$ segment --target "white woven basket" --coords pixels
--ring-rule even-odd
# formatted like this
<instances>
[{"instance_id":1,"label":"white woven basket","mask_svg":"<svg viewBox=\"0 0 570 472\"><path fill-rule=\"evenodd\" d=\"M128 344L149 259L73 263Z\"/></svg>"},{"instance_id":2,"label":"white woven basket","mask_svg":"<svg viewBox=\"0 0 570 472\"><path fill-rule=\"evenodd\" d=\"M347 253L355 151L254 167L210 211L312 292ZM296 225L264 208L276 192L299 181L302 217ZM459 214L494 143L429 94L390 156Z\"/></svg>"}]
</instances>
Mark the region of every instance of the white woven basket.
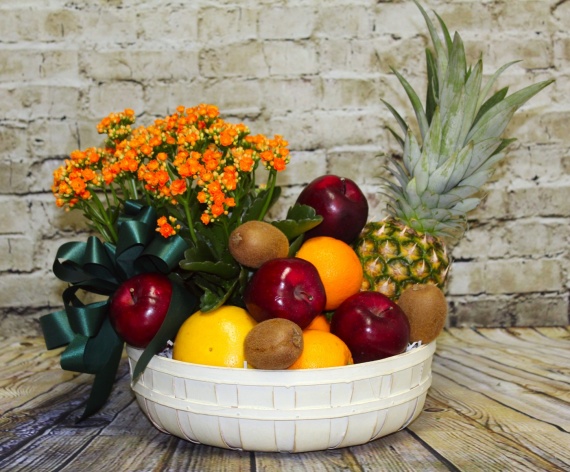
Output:
<instances>
[{"instance_id":1,"label":"white woven basket","mask_svg":"<svg viewBox=\"0 0 570 472\"><path fill-rule=\"evenodd\" d=\"M435 341L403 354L378 361L335 368L275 371L213 367L186 363L155 355L137 383L132 386L141 409L158 429L189 441L224 448L253 451L298 452L321 450L359 445L403 429L421 413L431 381L431 363L435 349ZM142 350L127 346L131 373Z\"/></svg>"}]
</instances>

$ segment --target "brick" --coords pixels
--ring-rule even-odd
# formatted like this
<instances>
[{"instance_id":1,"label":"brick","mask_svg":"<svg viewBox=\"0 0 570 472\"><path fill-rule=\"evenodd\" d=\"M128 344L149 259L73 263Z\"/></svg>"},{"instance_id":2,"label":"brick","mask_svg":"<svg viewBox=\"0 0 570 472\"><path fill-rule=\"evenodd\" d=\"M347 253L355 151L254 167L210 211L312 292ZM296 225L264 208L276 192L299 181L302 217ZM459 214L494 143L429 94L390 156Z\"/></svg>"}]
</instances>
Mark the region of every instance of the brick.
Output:
<instances>
[{"instance_id":1,"label":"brick","mask_svg":"<svg viewBox=\"0 0 570 472\"><path fill-rule=\"evenodd\" d=\"M515 298L511 304L509 312L513 314L516 320L516 326L564 326L568 325L569 319L568 317L569 311L568 297L563 295L541 295L530 296L519 298Z\"/></svg>"},{"instance_id":2,"label":"brick","mask_svg":"<svg viewBox=\"0 0 570 472\"><path fill-rule=\"evenodd\" d=\"M540 182L558 180L561 175L567 174L565 166L567 159L557 146L549 144L533 144L525 146L521 144L518 146L512 146L508 152L504 164L500 168L501 173L496 173L494 177L499 177L502 179L517 179Z\"/></svg>"},{"instance_id":3,"label":"brick","mask_svg":"<svg viewBox=\"0 0 570 472\"><path fill-rule=\"evenodd\" d=\"M291 152L291 160L285 172L279 173L278 176L277 184L283 186L306 185L315 178L319 176L327 173L327 164L325 152L320 151L318 152Z\"/></svg>"},{"instance_id":4,"label":"brick","mask_svg":"<svg viewBox=\"0 0 570 472\"><path fill-rule=\"evenodd\" d=\"M29 203L23 198L16 199L3 196L0 199L0 220L2 223L0 226L0 235L17 234L25 234L29 232L30 224L30 214Z\"/></svg>"},{"instance_id":5,"label":"brick","mask_svg":"<svg viewBox=\"0 0 570 472\"><path fill-rule=\"evenodd\" d=\"M90 51L82 54L82 61L86 76L91 79L104 81L109 80L132 80L136 81L151 80L179 80L198 75L198 52L189 47L182 51L140 50L124 50Z\"/></svg>"},{"instance_id":6,"label":"brick","mask_svg":"<svg viewBox=\"0 0 570 472\"><path fill-rule=\"evenodd\" d=\"M399 39L400 38L412 37L425 30L424 20L420 12L413 3L407 3L403 4L395 3L379 3L373 10L374 31L376 35L389 35Z\"/></svg>"},{"instance_id":7,"label":"brick","mask_svg":"<svg viewBox=\"0 0 570 472\"><path fill-rule=\"evenodd\" d=\"M318 73L318 57L316 49L311 42L305 41L294 42L290 41L271 41L264 44L263 49L270 76L284 76L314 74Z\"/></svg>"},{"instance_id":8,"label":"brick","mask_svg":"<svg viewBox=\"0 0 570 472\"><path fill-rule=\"evenodd\" d=\"M476 209L469 213L469 219L485 222L489 221L491 219L505 217L508 212L508 194L503 189L506 183L502 182L485 186L483 193L483 199Z\"/></svg>"},{"instance_id":9,"label":"brick","mask_svg":"<svg viewBox=\"0 0 570 472\"><path fill-rule=\"evenodd\" d=\"M336 6L331 7L325 4L316 11L316 17L314 31L314 36L328 39L337 37L348 38L365 38L370 37L376 26L375 21L376 15L371 15L369 9L364 5L353 5L348 9L339 8ZM338 27L342 24L342 28Z\"/></svg>"},{"instance_id":10,"label":"brick","mask_svg":"<svg viewBox=\"0 0 570 472\"><path fill-rule=\"evenodd\" d=\"M295 147L303 150L321 148L325 142L331 147L369 144L376 143L378 132L381 128L377 117L358 111L349 115L344 113L323 111L309 114L293 114L285 116L274 117L270 119L271 129L278 129L280 134L286 136L290 143L295 143Z\"/></svg>"},{"instance_id":11,"label":"brick","mask_svg":"<svg viewBox=\"0 0 570 472\"><path fill-rule=\"evenodd\" d=\"M34 157L51 157L55 155L60 155L67 156L70 152L78 147L78 143L75 126L75 123L69 120L49 120L39 119L32 122L28 127L28 148Z\"/></svg>"},{"instance_id":12,"label":"brick","mask_svg":"<svg viewBox=\"0 0 570 472\"><path fill-rule=\"evenodd\" d=\"M162 116L174 112L177 106L181 105L190 107L198 104L202 102L217 103L214 97L210 98L208 94L210 89L208 82L196 79L174 83L156 83L151 87L144 88L144 110L150 114L156 116ZM139 115L143 110L137 110L136 111Z\"/></svg>"},{"instance_id":13,"label":"brick","mask_svg":"<svg viewBox=\"0 0 570 472\"><path fill-rule=\"evenodd\" d=\"M368 78L360 78L328 77L323 79L322 85L323 87L323 98L321 103L324 108L349 108L371 106L377 105L379 94L379 86L375 80Z\"/></svg>"},{"instance_id":14,"label":"brick","mask_svg":"<svg viewBox=\"0 0 570 472\"><path fill-rule=\"evenodd\" d=\"M198 22L199 10L198 5L183 4L185 5L173 5L169 8L155 8L151 7L142 9L137 9L137 15L136 28L133 28L131 19L131 29L136 35L135 41L147 41L156 45L163 44L165 48L170 49L174 46L179 47L183 44L191 42L195 43L198 42ZM129 15L133 14L126 10ZM111 35L109 37L113 38L115 36ZM156 27L160 24L160 28Z\"/></svg>"},{"instance_id":15,"label":"brick","mask_svg":"<svg viewBox=\"0 0 570 472\"><path fill-rule=\"evenodd\" d=\"M509 300L503 297L501 298L477 297L460 298L451 296L447 297L449 305L448 319L447 324L451 327L473 327L477 326L492 327L499 327L512 326L516 320L511 314L509 308Z\"/></svg>"},{"instance_id":16,"label":"brick","mask_svg":"<svg viewBox=\"0 0 570 472\"><path fill-rule=\"evenodd\" d=\"M38 164L37 163L31 164L21 159L14 161L6 159L6 160L0 162L0 194L10 195L8 194L22 195L30 192L32 188L32 184L36 178L34 168L37 168ZM48 185L46 188L49 188L51 179L47 181Z\"/></svg>"},{"instance_id":17,"label":"brick","mask_svg":"<svg viewBox=\"0 0 570 472\"><path fill-rule=\"evenodd\" d=\"M202 43L229 42L243 42L257 37L257 26L258 10L249 8L208 7L200 9L198 24L198 38Z\"/></svg>"},{"instance_id":18,"label":"brick","mask_svg":"<svg viewBox=\"0 0 570 472\"><path fill-rule=\"evenodd\" d=\"M200 52L199 65L199 71L203 76L215 78L219 79L224 77L233 76L264 78L268 75L269 71L268 65L265 59L262 43L254 42L243 43L204 49Z\"/></svg>"},{"instance_id":19,"label":"brick","mask_svg":"<svg viewBox=\"0 0 570 472\"><path fill-rule=\"evenodd\" d=\"M0 29L3 33L3 42L34 41L53 41L72 40L76 38L81 31L79 16L79 12L71 10L61 9L45 9L40 7L32 9L21 8L15 9L4 8L0 17Z\"/></svg>"},{"instance_id":20,"label":"brick","mask_svg":"<svg viewBox=\"0 0 570 472\"><path fill-rule=\"evenodd\" d=\"M328 154L328 171L333 174L352 179L360 186L378 186L383 184L382 179L389 178L385 168L387 161L385 157L381 156L381 148L373 145L365 147L342 147L332 149Z\"/></svg>"},{"instance_id":21,"label":"brick","mask_svg":"<svg viewBox=\"0 0 570 472\"><path fill-rule=\"evenodd\" d=\"M260 80L251 85L256 88L258 93L259 106L264 106L266 110L273 115L280 115L286 112L300 112L312 110L318 107L322 100L322 94L321 79L317 77L311 77L307 76L301 78L297 77L289 78L272 77ZM221 84L219 88L224 88Z\"/></svg>"},{"instance_id":22,"label":"brick","mask_svg":"<svg viewBox=\"0 0 570 472\"><path fill-rule=\"evenodd\" d=\"M31 236L24 237L0 236L0 252L4 255L0 260L0 272L4 271L29 272L33 270L35 266L34 261L35 252L33 238Z\"/></svg>"},{"instance_id":23,"label":"brick","mask_svg":"<svg viewBox=\"0 0 570 472\"><path fill-rule=\"evenodd\" d=\"M472 56L476 50L484 56L484 63L488 70L495 70L508 62L515 60L523 60L520 66L526 69L547 68L552 64L553 56L553 49L551 41L547 38L536 35L529 37L526 35L523 42L518 35L501 34L492 41L488 41L482 44L479 38L474 38L471 40L466 39L466 49L472 50Z\"/></svg>"},{"instance_id":24,"label":"brick","mask_svg":"<svg viewBox=\"0 0 570 472\"><path fill-rule=\"evenodd\" d=\"M509 241L506 236L506 231L503 226L490 224L484 224L477 226L468 228L458 245L453 248L453 258L463 260L467 259L484 260L487 258L500 258L509 253Z\"/></svg>"},{"instance_id":25,"label":"brick","mask_svg":"<svg viewBox=\"0 0 570 472\"><path fill-rule=\"evenodd\" d=\"M78 61L78 52L73 50L53 49L32 50L26 49L0 49L0 70L2 70L2 81L21 82L44 79L52 81L73 80L77 77L79 68Z\"/></svg>"},{"instance_id":26,"label":"brick","mask_svg":"<svg viewBox=\"0 0 570 472\"><path fill-rule=\"evenodd\" d=\"M99 120L106 116L110 113L124 110L126 108L131 108L138 114L145 110L145 106L144 87L140 83L130 82L109 82L90 87L88 91L90 108L93 117Z\"/></svg>"},{"instance_id":27,"label":"brick","mask_svg":"<svg viewBox=\"0 0 570 472\"><path fill-rule=\"evenodd\" d=\"M61 302L61 291L66 286L56 279L52 282L54 276L41 271L30 273L4 273L0 279L0 309L5 308L16 309L26 307L33 307L58 306Z\"/></svg>"},{"instance_id":28,"label":"brick","mask_svg":"<svg viewBox=\"0 0 570 472\"><path fill-rule=\"evenodd\" d=\"M497 294L543 292L554 292L563 289L561 261L553 259L530 260L528 259L517 259L513 260L504 260L488 261L485 266L485 292L491 294Z\"/></svg>"},{"instance_id":29,"label":"brick","mask_svg":"<svg viewBox=\"0 0 570 472\"><path fill-rule=\"evenodd\" d=\"M68 118L76 116L79 105L79 97L80 93L78 88L73 86L52 86L30 85L16 84L18 85L0 86L0 99L6 111L3 118L7 120L29 121L38 118L45 118L50 117L56 119Z\"/></svg>"},{"instance_id":30,"label":"brick","mask_svg":"<svg viewBox=\"0 0 570 472\"><path fill-rule=\"evenodd\" d=\"M232 81L232 86L229 88L227 83L223 81L221 82L217 81L213 82L204 88L203 96L200 97L200 101L216 104L223 115L240 113L244 112L248 113L254 110L258 113L260 109L264 106L263 97L262 86L256 81L237 78Z\"/></svg>"},{"instance_id":31,"label":"brick","mask_svg":"<svg viewBox=\"0 0 570 472\"><path fill-rule=\"evenodd\" d=\"M0 154L3 160L17 155L21 156L26 154L27 129L22 124L14 122L0 122Z\"/></svg>"},{"instance_id":32,"label":"brick","mask_svg":"<svg viewBox=\"0 0 570 472\"><path fill-rule=\"evenodd\" d=\"M556 27L555 20L550 11L551 7L548 2L544 2L531 0L522 1L518 0L516 7L516 15L512 14L512 9L507 4L498 2L493 5L493 16L498 27L501 31L528 32L533 32L537 31L544 32L551 32L556 31Z\"/></svg>"},{"instance_id":33,"label":"brick","mask_svg":"<svg viewBox=\"0 0 570 472\"><path fill-rule=\"evenodd\" d=\"M313 33L316 14L314 7L294 6L289 7L276 7L268 9L262 9L259 13L258 26L259 24L259 39L279 39L292 40L309 38Z\"/></svg>"},{"instance_id":34,"label":"brick","mask_svg":"<svg viewBox=\"0 0 570 472\"><path fill-rule=\"evenodd\" d=\"M530 257L537 258L553 257L566 253L568 245L567 241L570 240L570 227L564 219L544 219L532 218L530 219L518 219L507 224L505 228L505 243L508 249L505 254L515 257Z\"/></svg>"},{"instance_id":35,"label":"brick","mask_svg":"<svg viewBox=\"0 0 570 472\"><path fill-rule=\"evenodd\" d=\"M570 181L567 179L560 179L559 181L551 182L543 182L540 186L535 183L517 182L511 185L511 188L508 194L507 213L511 218L517 218L537 216L560 217L568 217L570 214L570 200L568 196L570 192Z\"/></svg>"},{"instance_id":36,"label":"brick","mask_svg":"<svg viewBox=\"0 0 570 472\"><path fill-rule=\"evenodd\" d=\"M497 20L488 2L469 1L465 2L450 2L434 8L446 23L452 36L455 31L459 31L462 36L467 35L472 32L478 32L482 29L486 31L495 31ZM426 8L434 24L439 28L438 22L434 14ZM425 31L426 27L422 25L421 30ZM486 25L482 28L481 25Z\"/></svg>"},{"instance_id":37,"label":"brick","mask_svg":"<svg viewBox=\"0 0 570 472\"><path fill-rule=\"evenodd\" d=\"M103 8L96 11L83 12L82 19L85 35L88 35L88 40L98 44L115 43L134 43L138 38L138 21L133 23L133 12L129 9Z\"/></svg>"},{"instance_id":38,"label":"brick","mask_svg":"<svg viewBox=\"0 0 570 472\"><path fill-rule=\"evenodd\" d=\"M453 262L451 267L447 284L447 289L449 293L453 295L466 294L472 294L485 293L486 289L486 267L484 262Z\"/></svg>"},{"instance_id":39,"label":"brick","mask_svg":"<svg viewBox=\"0 0 570 472\"><path fill-rule=\"evenodd\" d=\"M485 296L464 298L448 297L450 307L448 315L448 325L452 327L512 327L543 326L566 326L568 322L568 302L567 297L549 294L545 295L540 295L489 297Z\"/></svg>"}]
</instances>

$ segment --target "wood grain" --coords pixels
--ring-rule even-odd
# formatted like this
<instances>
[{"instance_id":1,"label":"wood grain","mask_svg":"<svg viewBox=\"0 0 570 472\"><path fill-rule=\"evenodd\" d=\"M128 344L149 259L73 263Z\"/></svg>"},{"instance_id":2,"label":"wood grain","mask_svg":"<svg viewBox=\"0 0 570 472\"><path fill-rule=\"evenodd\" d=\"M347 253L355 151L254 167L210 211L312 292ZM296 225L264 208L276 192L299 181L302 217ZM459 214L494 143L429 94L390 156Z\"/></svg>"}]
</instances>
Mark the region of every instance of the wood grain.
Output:
<instances>
[{"instance_id":1,"label":"wood grain","mask_svg":"<svg viewBox=\"0 0 570 472\"><path fill-rule=\"evenodd\" d=\"M141 412L130 389L127 365L123 359L110 399L102 410L85 421L77 423L88 395L93 376L63 371L59 365L60 350L48 351L40 338L0 337L0 471L75 471L79 470L114 471L312 471L566 471L570 469L570 332L567 327L543 328L471 329L449 329L440 336L433 364L433 380L423 412L418 419L404 430L361 446L335 450L298 454L260 453L226 450L190 443L162 433L153 427Z\"/></svg>"}]
</instances>

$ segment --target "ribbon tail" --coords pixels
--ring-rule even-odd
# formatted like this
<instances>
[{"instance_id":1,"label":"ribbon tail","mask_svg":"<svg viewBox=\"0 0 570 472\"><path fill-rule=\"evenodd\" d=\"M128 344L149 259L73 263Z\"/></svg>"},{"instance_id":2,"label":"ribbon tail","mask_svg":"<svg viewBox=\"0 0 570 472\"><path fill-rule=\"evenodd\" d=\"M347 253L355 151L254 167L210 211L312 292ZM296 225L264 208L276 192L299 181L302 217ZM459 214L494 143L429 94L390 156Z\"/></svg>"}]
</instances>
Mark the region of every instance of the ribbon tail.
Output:
<instances>
[{"instance_id":1,"label":"ribbon tail","mask_svg":"<svg viewBox=\"0 0 570 472\"><path fill-rule=\"evenodd\" d=\"M95 376L91 391L83 414L78 421L82 420L99 410L106 402L111 392L121 358L123 349L124 343L115 332L108 318L104 322L97 336L89 340L85 349L84 356L84 361L85 365L90 371L95 372Z\"/></svg>"},{"instance_id":2,"label":"ribbon tail","mask_svg":"<svg viewBox=\"0 0 570 472\"><path fill-rule=\"evenodd\" d=\"M123 347L123 342L115 346L111 352L108 360L99 373L95 375L94 381L83 413L77 422L81 421L100 410L107 400L112 390L122 355Z\"/></svg>"}]
</instances>

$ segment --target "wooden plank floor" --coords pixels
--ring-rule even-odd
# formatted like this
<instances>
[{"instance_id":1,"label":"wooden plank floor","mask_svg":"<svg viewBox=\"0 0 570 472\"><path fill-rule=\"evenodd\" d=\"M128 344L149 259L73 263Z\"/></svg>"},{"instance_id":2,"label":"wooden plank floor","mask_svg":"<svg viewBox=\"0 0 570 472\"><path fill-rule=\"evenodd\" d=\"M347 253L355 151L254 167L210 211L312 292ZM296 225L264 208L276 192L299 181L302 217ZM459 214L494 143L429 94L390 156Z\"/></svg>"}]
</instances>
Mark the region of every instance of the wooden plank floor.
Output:
<instances>
[{"instance_id":1,"label":"wooden plank floor","mask_svg":"<svg viewBox=\"0 0 570 472\"><path fill-rule=\"evenodd\" d=\"M129 388L129 379L126 362L122 362L117 382L107 407L82 423L76 423L87 397L92 377L61 370L59 366L59 351L46 351L42 338L0 338L0 470L5 471L279 471L544 471L570 471L570 330L566 327L554 328L480 329L451 329L441 334L433 366L433 380L423 412L407 429L362 446L321 452L294 454L237 452L189 443L162 433L152 427L139 409Z\"/></svg>"}]
</instances>

